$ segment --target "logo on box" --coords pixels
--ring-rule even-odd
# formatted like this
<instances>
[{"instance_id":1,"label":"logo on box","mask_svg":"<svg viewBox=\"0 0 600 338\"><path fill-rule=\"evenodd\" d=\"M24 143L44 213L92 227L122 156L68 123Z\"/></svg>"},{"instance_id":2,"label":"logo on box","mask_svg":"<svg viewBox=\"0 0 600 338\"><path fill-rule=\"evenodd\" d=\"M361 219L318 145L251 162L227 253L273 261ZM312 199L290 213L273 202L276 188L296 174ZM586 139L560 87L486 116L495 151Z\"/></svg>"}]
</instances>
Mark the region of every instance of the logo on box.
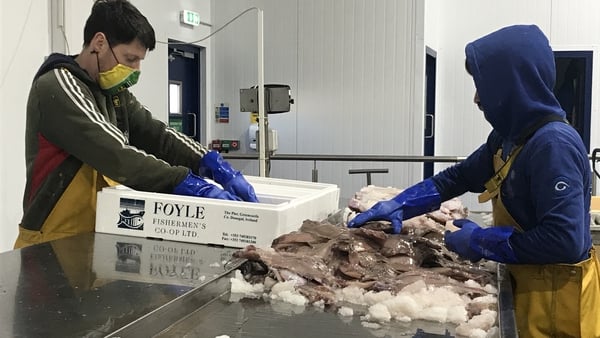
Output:
<instances>
[{"instance_id":1,"label":"logo on box","mask_svg":"<svg viewBox=\"0 0 600 338\"><path fill-rule=\"evenodd\" d=\"M127 198L120 198L120 205L119 220L117 224L118 228L121 228L137 230L143 230L144 226L144 221L143 216L145 213L145 200L139 200Z\"/></svg>"}]
</instances>

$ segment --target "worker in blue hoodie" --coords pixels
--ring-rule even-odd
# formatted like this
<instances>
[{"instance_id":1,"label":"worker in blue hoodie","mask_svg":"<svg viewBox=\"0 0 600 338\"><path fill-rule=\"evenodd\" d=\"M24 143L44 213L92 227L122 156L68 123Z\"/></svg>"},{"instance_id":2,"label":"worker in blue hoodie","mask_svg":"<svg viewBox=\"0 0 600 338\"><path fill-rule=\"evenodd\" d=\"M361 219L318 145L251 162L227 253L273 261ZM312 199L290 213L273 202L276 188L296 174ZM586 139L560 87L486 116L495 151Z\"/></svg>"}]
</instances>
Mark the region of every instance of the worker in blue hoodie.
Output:
<instances>
[{"instance_id":1,"label":"worker in blue hoodie","mask_svg":"<svg viewBox=\"0 0 600 338\"><path fill-rule=\"evenodd\" d=\"M544 33L536 25L517 25L503 28L468 44L465 49L467 70L474 80L476 91L474 100L493 128L486 142L463 161L405 190L391 200L381 201L349 222L348 227L357 227L374 220L391 221L395 233L401 232L402 221L439 208L441 202L468 192L480 193L479 202L492 202L494 227L483 228L467 219L453 221L459 230L445 233L445 246L471 261L487 259L507 264L514 282L515 312L520 337L600 337L600 267L592 243L590 229L591 171L586 149L576 130L565 121L565 113L553 93L555 78L554 54Z\"/></svg>"}]
</instances>

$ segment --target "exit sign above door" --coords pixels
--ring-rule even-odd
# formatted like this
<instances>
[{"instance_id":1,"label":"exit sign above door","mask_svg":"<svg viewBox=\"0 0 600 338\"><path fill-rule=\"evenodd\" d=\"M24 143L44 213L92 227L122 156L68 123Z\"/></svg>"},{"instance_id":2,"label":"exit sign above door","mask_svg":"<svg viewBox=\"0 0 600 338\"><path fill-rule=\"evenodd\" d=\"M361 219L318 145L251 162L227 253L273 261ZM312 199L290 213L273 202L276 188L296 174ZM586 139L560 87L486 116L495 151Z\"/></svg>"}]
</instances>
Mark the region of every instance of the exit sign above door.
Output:
<instances>
[{"instance_id":1,"label":"exit sign above door","mask_svg":"<svg viewBox=\"0 0 600 338\"><path fill-rule=\"evenodd\" d=\"M180 13L180 22L186 24L194 26L198 26L200 23L200 14L192 11L186 10L182 10Z\"/></svg>"}]
</instances>

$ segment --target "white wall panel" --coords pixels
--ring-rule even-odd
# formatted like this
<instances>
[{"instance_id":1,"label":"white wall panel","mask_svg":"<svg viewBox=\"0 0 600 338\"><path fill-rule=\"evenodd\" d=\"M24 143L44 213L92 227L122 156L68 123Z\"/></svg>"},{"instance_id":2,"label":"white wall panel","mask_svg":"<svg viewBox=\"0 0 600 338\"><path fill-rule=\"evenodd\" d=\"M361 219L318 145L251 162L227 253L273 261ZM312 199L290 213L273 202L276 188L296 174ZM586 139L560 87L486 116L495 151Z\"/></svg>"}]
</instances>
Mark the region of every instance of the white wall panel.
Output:
<instances>
[{"instance_id":1,"label":"white wall panel","mask_svg":"<svg viewBox=\"0 0 600 338\"><path fill-rule=\"evenodd\" d=\"M6 2L0 2L0 43L3 47L0 53L0 209L0 252L11 250L16 238L21 215L21 195L23 191L25 178L24 151L24 114L29 81L21 81L22 76L33 75L36 70L40 50L46 50L49 40L45 37L38 37L36 28L47 29L46 10L45 2L37 9L33 0L16 3ZM3 301L11 302L16 298L16 293L12 285L17 285L20 271L9 270L9 264L4 265L2 260L0 266L0 285ZM11 321L13 314L9 313L6 321ZM16 16L15 12L28 14ZM26 41L37 41L28 45Z\"/></svg>"},{"instance_id":2,"label":"white wall panel","mask_svg":"<svg viewBox=\"0 0 600 338\"><path fill-rule=\"evenodd\" d=\"M225 21L247 7L255 5L264 9L265 27L265 82L290 84L295 101L291 113L269 116L271 126L279 131L279 153L334 155L368 154L373 155L422 155L423 119L423 60L420 56L424 55L422 18L424 9L421 1L311 0L266 1L212 1L214 23ZM222 97L230 102L234 113L239 106L237 91L245 86L253 85L256 78L256 39L253 35L254 20L249 19L214 37L215 67L215 103ZM421 164L318 162L319 181L337 183L342 189L342 197L348 197L366 183L364 175L351 178L347 169L378 167L390 168L390 175L374 175L374 184L403 186L421 179ZM280 162L273 163L270 176L310 180L313 163ZM221 132L236 135L247 129L247 120L241 119L242 123L225 126ZM240 165L249 173L252 167Z\"/></svg>"},{"instance_id":3,"label":"white wall panel","mask_svg":"<svg viewBox=\"0 0 600 338\"><path fill-rule=\"evenodd\" d=\"M248 127L250 123L250 112L239 112L239 90L258 85L257 10L251 10L232 23L213 37L213 48L214 70L212 81L214 92L214 104L227 103L230 108L230 122L226 124L214 124L214 138L239 139L241 143L241 152L253 152L248 146ZM297 4L296 0L242 1L218 1L212 0L213 28L217 29L244 11L253 7L257 7L263 9L264 25L264 72L266 84L283 84L290 85L293 98L297 98L297 77L298 65L297 58L298 50L296 45L292 42L297 40ZM294 153L296 149L297 129L296 104L291 106L291 111L283 114L269 115L270 126L279 132L279 152ZM258 161L233 161L235 166L247 174L258 175ZM288 174L295 175L296 167L294 162L277 163Z\"/></svg>"},{"instance_id":4,"label":"white wall panel","mask_svg":"<svg viewBox=\"0 0 600 338\"><path fill-rule=\"evenodd\" d=\"M13 242L16 237L16 226L9 226L13 222L18 222L15 218L8 217L5 213L5 206L3 202L5 198L4 192L6 189L4 186L10 172L5 168L7 161L4 159L11 159L5 155L7 154L3 146L0 149L0 222L6 225L2 229L2 240L0 243L0 253L11 248L11 239ZM7 53L0 52L0 107L4 108L5 104L4 85L4 80L5 72L8 71L7 66L8 62L6 60L7 56L10 58L10 55L4 55ZM0 24L0 43L4 44L6 39L5 34L6 29L4 24ZM8 11L7 5L0 3L0 16L4 22L5 15ZM4 130L6 127L8 120L2 116L0 127L0 135L4 135ZM2 145L6 139L2 136ZM12 160L16 160L13 154ZM21 184L21 190L25 185ZM13 193L14 198L15 193Z\"/></svg>"},{"instance_id":5,"label":"white wall panel","mask_svg":"<svg viewBox=\"0 0 600 338\"><path fill-rule=\"evenodd\" d=\"M18 232L18 227L22 214L22 196L25 184L25 154L24 139L26 102L32 78L48 52L49 43L48 30L49 25L48 2L44 1L29 0L17 2L0 2L0 44L3 48L0 52L0 116L0 189L0 252L12 249L15 240Z\"/></svg>"},{"instance_id":6,"label":"white wall panel","mask_svg":"<svg viewBox=\"0 0 600 338\"><path fill-rule=\"evenodd\" d=\"M302 103L298 110L299 118L298 131L312 141L299 143L298 153L326 154L421 155L422 122L422 88L417 88L416 73L421 77L422 65L416 65L416 40L420 33L414 20L418 9L411 1L302 1L299 13L299 99ZM382 185L404 186L418 179L411 176L421 167L409 164L372 163L346 163L336 162L320 164L320 180L331 180L342 187L342 197L347 197L366 183L364 176L350 177L346 172L351 168L368 168L377 167L390 168L390 175L376 175L375 181Z\"/></svg>"},{"instance_id":7,"label":"white wall panel","mask_svg":"<svg viewBox=\"0 0 600 338\"><path fill-rule=\"evenodd\" d=\"M83 28L88 17L91 11L91 8L94 2L93 0L63 0L64 6L63 21L64 27L64 31L68 47L68 50L54 50L54 51L71 54L77 54L82 49L83 43ZM55 0L51 1L60 2Z\"/></svg>"}]
</instances>

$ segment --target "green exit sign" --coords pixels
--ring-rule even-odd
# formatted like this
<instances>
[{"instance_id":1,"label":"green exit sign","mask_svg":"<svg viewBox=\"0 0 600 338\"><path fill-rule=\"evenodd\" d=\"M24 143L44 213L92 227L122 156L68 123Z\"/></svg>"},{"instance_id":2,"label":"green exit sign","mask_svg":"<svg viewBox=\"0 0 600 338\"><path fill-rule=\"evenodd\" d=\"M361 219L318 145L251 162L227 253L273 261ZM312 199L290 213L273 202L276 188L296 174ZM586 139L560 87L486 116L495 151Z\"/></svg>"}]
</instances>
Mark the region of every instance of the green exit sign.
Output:
<instances>
[{"instance_id":1,"label":"green exit sign","mask_svg":"<svg viewBox=\"0 0 600 338\"><path fill-rule=\"evenodd\" d=\"M194 26L198 26L200 23L200 14L192 11L187 10L183 10L180 14L180 20L182 23Z\"/></svg>"}]
</instances>

